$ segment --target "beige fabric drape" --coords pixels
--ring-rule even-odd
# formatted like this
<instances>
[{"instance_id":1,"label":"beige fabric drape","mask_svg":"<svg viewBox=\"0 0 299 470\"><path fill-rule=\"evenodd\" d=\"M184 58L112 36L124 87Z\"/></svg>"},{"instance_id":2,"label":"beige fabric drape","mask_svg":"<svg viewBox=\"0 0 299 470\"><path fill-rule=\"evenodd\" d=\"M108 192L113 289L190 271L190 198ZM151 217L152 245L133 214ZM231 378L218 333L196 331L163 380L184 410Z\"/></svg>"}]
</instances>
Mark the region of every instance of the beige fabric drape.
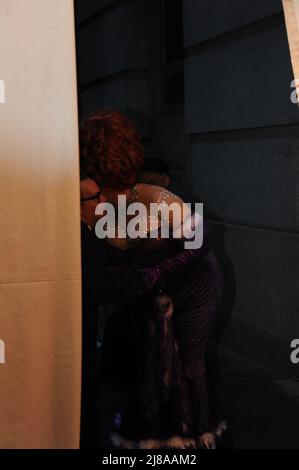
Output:
<instances>
[{"instance_id":1,"label":"beige fabric drape","mask_svg":"<svg viewBox=\"0 0 299 470\"><path fill-rule=\"evenodd\" d=\"M299 0L283 0L283 4L286 23L288 36L291 55L292 63L294 71L294 75L295 79L299 81Z\"/></svg>"},{"instance_id":2,"label":"beige fabric drape","mask_svg":"<svg viewBox=\"0 0 299 470\"><path fill-rule=\"evenodd\" d=\"M5 345L5 364L0 364L0 448L77 448L79 444L81 369L81 288L79 182L74 16L73 0L0 0L0 78L5 85L5 103L0 106L0 339Z\"/></svg>"}]
</instances>

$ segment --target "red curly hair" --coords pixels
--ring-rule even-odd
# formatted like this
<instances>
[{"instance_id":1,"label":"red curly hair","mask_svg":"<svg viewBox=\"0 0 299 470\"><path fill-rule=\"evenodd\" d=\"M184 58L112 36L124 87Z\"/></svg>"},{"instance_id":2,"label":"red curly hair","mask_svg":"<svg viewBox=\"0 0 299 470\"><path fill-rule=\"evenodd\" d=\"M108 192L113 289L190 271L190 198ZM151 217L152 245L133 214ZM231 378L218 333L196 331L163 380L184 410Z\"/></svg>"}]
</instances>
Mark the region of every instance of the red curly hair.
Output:
<instances>
[{"instance_id":1,"label":"red curly hair","mask_svg":"<svg viewBox=\"0 0 299 470\"><path fill-rule=\"evenodd\" d=\"M83 121L80 126L80 144L81 164L86 174L100 185L118 189L126 189L136 182L136 177L142 166L144 160L143 147L141 141L141 137L133 124L124 114L116 110L98 112L91 115Z\"/></svg>"}]
</instances>

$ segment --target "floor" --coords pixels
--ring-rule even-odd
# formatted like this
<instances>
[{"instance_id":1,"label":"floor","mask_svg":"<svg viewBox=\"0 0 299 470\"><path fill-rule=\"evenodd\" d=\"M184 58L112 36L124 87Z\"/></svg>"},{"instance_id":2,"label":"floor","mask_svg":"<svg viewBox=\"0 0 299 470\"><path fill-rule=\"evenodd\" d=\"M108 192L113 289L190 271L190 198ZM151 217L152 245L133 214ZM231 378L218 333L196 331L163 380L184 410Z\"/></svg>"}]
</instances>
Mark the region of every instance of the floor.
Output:
<instances>
[{"instance_id":1,"label":"floor","mask_svg":"<svg viewBox=\"0 0 299 470\"><path fill-rule=\"evenodd\" d=\"M219 349L217 355L217 361L215 361L215 354L210 355L210 363L214 372L214 381L219 401L229 423L235 448L240 449L299 449L298 425L299 421L299 382L275 375L268 371L224 349Z\"/></svg>"},{"instance_id":2,"label":"floor","mask_svg":"<svg viewBox=\"0 0 299 470\"><path fill-rule=\"evenodd\" d=\"M222 348L214 349L212 347L208 359L212 372L213 380L221 407L228 421L235 449L299 449L298 425L299 421L299 382L275 375L268 371ZM125 402L126 398L126 387L121 387L117 384L102 382L102 417L105 423L109 422L117 406Z\"/></svg>"}]
</instances>

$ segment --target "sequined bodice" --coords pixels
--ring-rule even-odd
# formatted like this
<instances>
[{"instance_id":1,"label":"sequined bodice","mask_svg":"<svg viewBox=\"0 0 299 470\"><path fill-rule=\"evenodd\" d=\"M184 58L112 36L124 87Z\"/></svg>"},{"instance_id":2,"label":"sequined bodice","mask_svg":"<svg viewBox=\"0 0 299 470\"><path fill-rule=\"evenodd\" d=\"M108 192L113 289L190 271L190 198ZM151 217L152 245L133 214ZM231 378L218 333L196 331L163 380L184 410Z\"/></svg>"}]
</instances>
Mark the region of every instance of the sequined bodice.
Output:
<instances>
[{"instance_id":1,"label":"sequined bodice","mask_svg":"<svg viewBox=\"0 0 299 470\"><path fill-rule=\"evenodd\" d=\"M108 243L113 249L113 253L117 250L130 253L134 252L134 258L142 254L146 254L162 251L166 252L171 251L172 245L172 241L168 238L162 238L159 233L159 230L163 221L164 214L163 209L174 202L184 204L181 199L166 189L153 186L136 184L131 189L129 197L127 199L127 206L137 203L142 203L147 210L145 215L141 215L138 219L141 227L143 227L141 235L137 238L132 238L125 233L122 233L121 224L116 226L117 237L108 239ZM157 215L150 209L153 202L158 204L161 209ZM137 215L128 215L124 225L127 227L129 222Z\"/></svg>"}]
</instances>

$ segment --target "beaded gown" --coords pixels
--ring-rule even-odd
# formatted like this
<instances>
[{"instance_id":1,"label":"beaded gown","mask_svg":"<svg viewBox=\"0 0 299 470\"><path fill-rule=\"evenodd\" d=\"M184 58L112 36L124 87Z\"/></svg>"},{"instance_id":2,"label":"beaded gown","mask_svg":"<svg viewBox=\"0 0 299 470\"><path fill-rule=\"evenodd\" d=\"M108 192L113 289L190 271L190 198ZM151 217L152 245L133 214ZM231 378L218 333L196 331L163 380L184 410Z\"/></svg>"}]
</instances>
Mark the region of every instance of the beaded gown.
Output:
<instances>
[{"instance_id":1,"label":"beaded gown","mask_svg":"<svg viewBox=\"0 0 299 470\"><path fill-rule=\"evenodd\" d=\"M226 430L226 423L218 409L214 394L207 379L205 356L208 337L216 319L222 296L222 279L218 263L208 244L206 225L204 225L204 244L199 250L184 250L183 239L145 238L118 238L107 241L112 264L119 266L123 264L136 264L140 266L152 266L167 263L168 277L164 280L160 278L160 287L149 294L134 298L130 303L130 307L139 354L138 374L125 410L117 415L114 420L113 428L109 434L108 445L112 448L142 449L177 448L216 448L219 440ZM168 206L174 202L184 207L183 201L172 193L162 188L142 184L138 184L132 188L128 203L141 202L148 208L153 201ZM157 221L148 216L148 223L145 228L149 232L161 226L161 218ZM150 286L156 274L154 268L147 280ZM170 270L174 275L169 275L169 259L176 259ZM172 255L181 251L181 259Z\"/></svg>"}]
</instances>

